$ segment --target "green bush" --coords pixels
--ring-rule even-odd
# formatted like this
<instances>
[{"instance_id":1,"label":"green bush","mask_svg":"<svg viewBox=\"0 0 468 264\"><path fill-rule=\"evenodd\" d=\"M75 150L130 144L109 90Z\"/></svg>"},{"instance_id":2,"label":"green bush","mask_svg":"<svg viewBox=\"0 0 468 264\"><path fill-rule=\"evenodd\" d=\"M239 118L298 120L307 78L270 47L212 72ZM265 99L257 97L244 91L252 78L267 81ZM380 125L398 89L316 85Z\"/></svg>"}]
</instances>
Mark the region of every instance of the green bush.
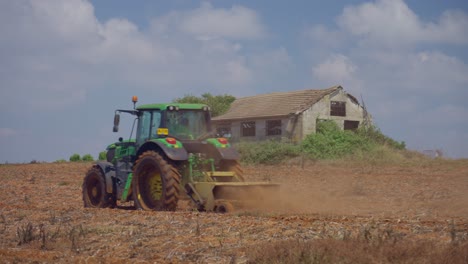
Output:
<instances>
[{"instance_id":1,"label":"green bush","mask_svg":"<svg viewBox=\"0 0 468 264\"><path fill-rule=\"evenodd\" d=\"M275 164L290 158L296 157L300 155L300 146L276 141L267 141L265 142L252 143L246 142L242 142L235 145L241 156L242 162L250 164Z\"/></svg>"},{"instance_id":2,"label":"green bush","mask_svg":"<svg viewBox=\"0 0 468 264\"><path fill-rule=\"evenodd\" d=\"M275 141L255 142L242 142L235 145L241 156L241 162L248 164L277 164L292 158L303 155L315 159L341 159L343 158L362 161L377 162L381 162L388 161L397 163L407 158L405 157L409 152L405 150L405 142L398 142L383 134L377 127L373 126L365 128L359 128L357 131L341 130L333 120L317 121L317 132L309 135L302 141L300 145Z\"/></svg>"},{"instance_id":3,"label":"green bush","mask_svg":"<svg viewBox=\"0 0 468 264\"><path fill-rule=\"evenodd\" d=\"M93 159L92 155L88 154L85 154L84 156L83 154L82 161L94 161L94 157Z\"/></svg>"},{"instance_id":4,"label":"green bush","mask_svg":"<svg viewBox=\"0 0 468 264\"><path fill-rule=\"evenodd\" d=\"M383 134L380 130L380 129L375 126L372 126L368 127L362 127L357 130L356 133L367 140L371 141L379 145L386 145L391 147L392 148L399 149L401 150L406 149L406 145L404 141L399 142Z\"/></svg>"},{"instance_id":5,"label":"green bush","mask_svg":"<svg viewBox=\"0 0 468 264\"><path fill-rule=\"evenodd\" d=\"M375 147L375 143L362 136L358 133L351 131L342 131L335 122L330 120L325 121L321 121L317 123L317 131L315 134L311 134L306 137L301 144L301 150L311 158L324 159L334 159L343 157L351 154L356 151L368 151Z\"/></svg>"},{"instance_id":6,"label":"green bush","mask_svg":"<svg viewBox=\"0 0 468 264\"><path fill-rule=\"evenodd\" d=\"M81 160L81 159L80 155L75 153L76 154L71 155L69 159L71 162L76 162Z\"/></svg>"},{"instance_id":7,"label":"green bush","mask_svg":"<svg viewBox=\"0 0 468 264\"><path fill-rule=\"evenodd\" d=\"M106 156L107 152L105 151L101 151L103 152L100 152L98 156L98 160L102 160L100 161L105 160L108 158Z\"/></svg>"}]
</instances>

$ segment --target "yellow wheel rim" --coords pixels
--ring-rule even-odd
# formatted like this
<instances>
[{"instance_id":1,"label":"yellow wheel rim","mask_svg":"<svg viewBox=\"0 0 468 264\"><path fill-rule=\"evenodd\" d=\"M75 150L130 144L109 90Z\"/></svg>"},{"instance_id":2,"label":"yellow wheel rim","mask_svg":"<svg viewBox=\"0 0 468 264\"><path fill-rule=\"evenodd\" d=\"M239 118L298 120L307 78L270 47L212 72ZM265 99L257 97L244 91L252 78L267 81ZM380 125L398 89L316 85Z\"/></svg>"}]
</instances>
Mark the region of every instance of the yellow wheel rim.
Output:
<instances>
[{"instance_id":1,"label":"yellow wheel rim","mask_svg":"<svg viewBox=\"0 0 468 264\"><path fill-rule=\"evenodd\" d=\"M149 185L149 189L151 197L155 200L160 200L162 196L162 181L159 173L154 173L154 174L150 176L148 183Z\"/></svg>"},{"instance_id":2,"label":"yellow wheel rim","mask_svg":"<svg viewBox=\"0 0 468 264\"><path fill-rule=\"evenodd\" d=\"M91 193L92 197L97 197L98 193L98 190L96 186L93 186L92 191L91 189Z\"/></svg>"}]
</instances>

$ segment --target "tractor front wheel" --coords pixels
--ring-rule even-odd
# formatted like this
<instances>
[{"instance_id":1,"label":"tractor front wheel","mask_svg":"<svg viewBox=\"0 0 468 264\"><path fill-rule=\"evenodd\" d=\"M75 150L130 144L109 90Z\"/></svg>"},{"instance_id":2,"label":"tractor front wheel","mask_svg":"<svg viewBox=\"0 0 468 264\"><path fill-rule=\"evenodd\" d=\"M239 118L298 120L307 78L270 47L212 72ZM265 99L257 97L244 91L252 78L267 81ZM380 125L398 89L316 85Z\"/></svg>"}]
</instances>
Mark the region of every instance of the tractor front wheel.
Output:
<instances>
[{"instance_id":1,"label":"tractor front wheel","mask_svg":"<svg viewBox=\"0 0 468 264\"><path fill-rule=\"evenodd\" d=\"M179 198L180 182L180 176L175 167L170 164L159 154L153 151L145 151L135 163L132 188L135 205L138 209L162 211L175 211L176 209Z\"/></svg>"},{"instance_id":2,"label":"tractor front wheel","mask_svg":"<svg viewBox=\"0 0 468 264\"><path fill-rule=\"evenodd\" d=\"M106 193L105 177L100 169L94 166L87 172L87 173L84 179L82 187L82 193L83 197L84 207L97 208L104 208L108 207L112 205L112 195Z\"/></svg>"}]
</instances>

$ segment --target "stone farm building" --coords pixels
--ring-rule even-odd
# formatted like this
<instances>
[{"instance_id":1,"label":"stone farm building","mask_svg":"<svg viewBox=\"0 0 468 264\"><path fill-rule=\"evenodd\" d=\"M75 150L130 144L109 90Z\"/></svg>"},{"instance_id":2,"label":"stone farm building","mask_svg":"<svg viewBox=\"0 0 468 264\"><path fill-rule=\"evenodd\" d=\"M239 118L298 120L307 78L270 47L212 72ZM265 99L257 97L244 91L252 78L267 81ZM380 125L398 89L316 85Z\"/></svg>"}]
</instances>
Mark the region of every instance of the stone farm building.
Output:
<instances>
[{"instance_id":1,"label":"stone farm building","mask_svg":"<svg viewBox=\"0 0 468 264\"><path fill-rule=\"evenodd\" d=\"M223 115L213 118L213 123L218 133L223 136L230 137L232 141L254 141L272 139L286 139L295 142L301 141L306 135L316 132L316 123L322 120L334 120L343 129L353 130L357 128L369 119L365 110L355 97L345 92L341 86L335 86L327 89L317 90L305 90L286 92L279 92L235 99L228 111Z\"/></svg>"}]
</instances>

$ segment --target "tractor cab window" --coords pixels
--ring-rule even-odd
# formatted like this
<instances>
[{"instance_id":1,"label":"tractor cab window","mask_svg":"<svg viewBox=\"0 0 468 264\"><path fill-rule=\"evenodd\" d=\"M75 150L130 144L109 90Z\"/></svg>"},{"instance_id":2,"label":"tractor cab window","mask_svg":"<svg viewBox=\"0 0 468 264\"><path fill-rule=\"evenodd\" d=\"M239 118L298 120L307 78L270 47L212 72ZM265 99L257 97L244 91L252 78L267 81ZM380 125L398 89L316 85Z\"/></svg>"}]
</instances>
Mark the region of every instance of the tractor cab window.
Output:
<instances>
[{"instance_id":1,"label":"tractor cab window","mask_svg":"<svg viewBox=\"0 0 468 264\"><path fill-rule=\"evenodd\" d=\"M140 145L150 138L154 138L157 137L157 130L160 126L161 120L161 112L159 111L143 111L139 118L140 119L138 123L137 134L137 143Z\"/></svg>"},{"instance_id":2,"label":"tractor cab window","mask_svg":"<svg viewBox=\"0 0 468 264\"><path fill-rule=\"evenodd\" d=\"M166 125L169 131L169 135L171 135L179 139L186 140L194 140L204 134L208 131L207 122L207 117L206 112L202 111L178 110L180 111L167 111L166 120Z\"/></svg>"}]
</instances>

